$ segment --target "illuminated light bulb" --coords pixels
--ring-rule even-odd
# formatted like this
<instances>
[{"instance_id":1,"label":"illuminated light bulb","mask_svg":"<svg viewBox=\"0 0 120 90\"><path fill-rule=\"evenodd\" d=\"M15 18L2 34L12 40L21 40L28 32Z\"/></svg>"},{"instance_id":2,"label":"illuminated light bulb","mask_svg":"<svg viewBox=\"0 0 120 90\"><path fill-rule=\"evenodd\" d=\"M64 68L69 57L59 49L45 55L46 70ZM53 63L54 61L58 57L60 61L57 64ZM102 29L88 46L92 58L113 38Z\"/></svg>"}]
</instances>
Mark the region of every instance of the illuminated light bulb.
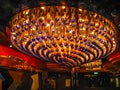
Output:
<instances>
[{"instance_id":1,"label":"illuminated light bulb","mask_svg":"<svg viewBox=\"0 0 120 90\"><path fill-rule=\"evenodd\" d=\"M45 10L44 9L46 8L42 6L41 9Z\"/></svg>"},{"instance_id":2,"label":"illuminated light bulb","mask_svg":"<svg viewBox=\"0 0 120 90\"><path fill-rule=\"evenodd\" d=\"M87 36L83 35L84 38Z\"/></svg>"},{"instance_id":3,"label":"illuminated light bulb","mask_svg":"<svg viewBox=\"0 0 120 90\"><path fill-rule=\"evenodd\" d=\"M46 24L47 27L51 26L49 25L51 24Z\"/></svg>"},{"instance_id":4,"label":"illuminated light bulb","mask_svg":"<svg viewBox=\"0 0 120 90\"><path fill-rule=\"evenodd\" d=\"M91 34L94 34L94 32L91 32Z\"/></svg>"},{"instance_id":5,"label":"illuminated light bulb","mask_svg":"<svg viewBox=\"0 0 120 90\"><path fill-rule=\"evenodd\" d=\"M116 38L112 38L113 42L115 39Z\"/></svg>"},{"instance_id":6,"label":"illuminated light bulb","mask_svg":"<svg viewBox=\"0 0 120 90\"><path fill-rule=\"evenodd\" d=\"M63 6L62 5L62 9L65 9L67 7Z\"/></svg>"},{"instance_id":7,"label":"illuminated light bulb","mask_svg":"<svg viewBox=\"0 0 120 90\"><path fill-rule=\"evenodd\" d=\"M29 10L28 10L25 12L26 16L29 12Z\"/></svg>"},{"instance_id":8,"label":"illuminated light bulb","mask_svg":"<svg viewBox=\"0 0 120 90\"><path fill-rule=\"evenodd\" d=\"M13 41L15 38L16 37L12 37Z\"/></svg>"},{"instance_id":9,"label":"illuminated light bulb","mask_svg":"<svg viewBox=\"0 0 120 90\"><path fill-rule=\"evenodd\" d=\"M96 17L98 15L96 14L93 16Z\"/></svg>"},{"instance_id":10,"label":"illuminated light bulb","mask_svg":"<svg viewBox=\"0 0 120 90\"><path fill-rule=\"evenodd\" d=\"M83 22L86 20L82 19L82 23Z\"/></svg>"},{"instance_id":11,"label":"illuminated light bulb","mask_svg":"<svg viewBox=\"0 0 120 90\"><path fill-rule=\"evenodd\" d=\"M87 29L84 27L81 29L85 31Z\"/></svg>"},{"instance_id":12,"label":"illuminated light bulb","mask_svg":"<svg viewBox=\"0 0 120 90\"><path fill-rule=\"evenodd\" d=\"M100 25L97 23L95 23L96 28L98 26Z\"/></svg>"},{"instance_id":13,"label":"illuminated light bulb","mask_svg":"<svg viewBox=\"0 0 120 90\"><path fill-rule=\"evenodd\" d=\"M32 30L36 30L34 26L33 28L30 29Z\"/></svg>"},{"instance_id":14,"label":"illuminated light bulb","mask_svg":"<svg viewBox=\"0 0 120 90\"><path fill-rule=\"evenodd\" d=\"M45 17L42 17L40 18L44 20Z\"/></svg>"},{"instance_id":15,"label":"illuminated light bulb","mask_svg":"<svg viewBox=\"0 0 120 90\"><path fill-rule=\"evenodd\" d=\"M28 33L23 34L26 36L28 36Z\"/></svg>"},{"instance_id":16,"label":"illuminated light bulb","mask_svg":"<svg viewBox=\"0 0 120 90\"><path fill-rule=\"evenodd\" d=\"M72 35L72 30L68 33L71 33Z\"/></svg>"},{"instance_id":17,"label":"illuminated light bulb","mask_svg":"<svg viewBox=\"0 0 120 90\"><path fill-rule=\"evenodd\" d=\"M80 9L79 7L79 11L82 11L81 7Z\"/></svg>"},{"instance_id":18,"label":"illuminated light bulb","mask_svg":"<svg viewBox=\"0 0 120 90\"><path fill-rule=\"evenodd\" d=\"M103 48L105 48L104 46Z\"/></svg>"},{"instance_id":19,"label":"illuminated light bulb","mask_svg":"<svg viewBox=\"0 0 120 90\"><path fill-rule=\"evenodd\" d=\"M9 47L14 47L11 45L9 45Z\"/></svg>"}]
</instances>

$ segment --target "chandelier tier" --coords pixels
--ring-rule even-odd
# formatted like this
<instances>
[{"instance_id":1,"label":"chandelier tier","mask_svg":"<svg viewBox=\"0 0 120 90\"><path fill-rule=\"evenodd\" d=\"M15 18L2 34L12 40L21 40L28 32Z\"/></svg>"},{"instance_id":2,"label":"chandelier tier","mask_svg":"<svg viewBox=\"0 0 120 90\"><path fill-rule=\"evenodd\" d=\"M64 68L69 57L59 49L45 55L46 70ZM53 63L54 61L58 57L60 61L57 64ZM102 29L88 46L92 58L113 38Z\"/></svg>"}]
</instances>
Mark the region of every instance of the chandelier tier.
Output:
<instances>
[{"instance_id":1,"label":"chandelier tier","mask_svg":"<svg viewBox=\"0 0 120 90\"><path fill-rule=\"evenodd\" d=\"M34 56L37 57L42 60L55 62L61 64L72 67L78 66L84 63L90 62L104 57L112 53L116 48L116 29L113 23L106 18L99 14L95 12L91 11L87 11L87 10L80 7L76 8L75 7L63 6L42 6L34 8L30 9L27 9L23 11L18 13L12 18L10 23L11 27L10 40L13 46L17 48L19 50L23 52Z\"/></svg>"}]
</instances>

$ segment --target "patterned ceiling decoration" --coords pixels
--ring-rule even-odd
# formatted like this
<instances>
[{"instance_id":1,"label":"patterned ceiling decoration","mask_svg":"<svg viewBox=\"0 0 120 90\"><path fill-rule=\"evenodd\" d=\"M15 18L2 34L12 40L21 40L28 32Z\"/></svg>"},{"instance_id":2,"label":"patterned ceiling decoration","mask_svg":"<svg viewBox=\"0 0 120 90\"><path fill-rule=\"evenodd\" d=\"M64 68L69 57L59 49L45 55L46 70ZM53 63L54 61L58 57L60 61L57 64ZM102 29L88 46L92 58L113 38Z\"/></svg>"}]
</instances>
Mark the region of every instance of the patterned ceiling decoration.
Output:
<instances>
[{"instance_id":1,"label":"patterned ceiling decoration","mask_svg":"<svg viewBox=\"0 0 120 90\"><path fill-rule=\"evenodd\" d=\"M115 25L109 20L101 15L95 12L91 11L89 11L80 7L58 6L41 6L36 8L28 9L24 10L18 13L11 19L10 24L11 29L10 34L10 40L13 46L22 52L32 55L42 60L56 62L56 63L65 65L69 67L74 67L79 66L82 64L103 58L114 52L117 46L117 42L116 29Z\"/></svg>"},{"instance_id":2,"label":"patterned ceiling decoration","mask_svg":"<svg viewBox=\"0 0 120 90\"><path fill-rule=\"evenodd\" d=\"M37 69L42 69L46 67L45 63L44 63L41 61L31 56L29 56L27 55L12 49L12 48L1 45L0 46L0 66L12 69L22 70L37 71L41 71Z\"/></svg>"}]
</instances>

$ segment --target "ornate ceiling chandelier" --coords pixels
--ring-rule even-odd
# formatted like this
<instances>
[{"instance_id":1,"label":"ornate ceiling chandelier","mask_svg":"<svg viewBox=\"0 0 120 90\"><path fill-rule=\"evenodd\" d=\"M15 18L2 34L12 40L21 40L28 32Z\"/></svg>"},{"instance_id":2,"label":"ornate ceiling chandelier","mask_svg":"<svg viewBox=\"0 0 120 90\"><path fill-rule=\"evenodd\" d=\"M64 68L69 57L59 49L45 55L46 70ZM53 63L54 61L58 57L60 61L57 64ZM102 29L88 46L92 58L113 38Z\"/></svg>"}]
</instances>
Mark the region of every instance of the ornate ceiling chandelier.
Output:
<instances>
[{"instance_id":1,"label":"ornate ceiling chandelier","mask_svg":"<svg viewBox=\"0 0 120 90\"><path fill-rule=\"evenodd\" d=\"M116 40L116 28L112 22L98 13L91 11L89 11L80 7L60 6L50 6L44 5L42 6L36 7L31 9L27 9L20 12L15 15L11 20L10 25L11 27L10 40L13 46L17 48L19 50L23 52L34 56L39 58L41 60L50 61L55 62L59 64L63 64L67 66L73 67L78 66L85 63L100 59L101 58L105 57L115 51L117 45Z\"/></svg>"}]
</instances>

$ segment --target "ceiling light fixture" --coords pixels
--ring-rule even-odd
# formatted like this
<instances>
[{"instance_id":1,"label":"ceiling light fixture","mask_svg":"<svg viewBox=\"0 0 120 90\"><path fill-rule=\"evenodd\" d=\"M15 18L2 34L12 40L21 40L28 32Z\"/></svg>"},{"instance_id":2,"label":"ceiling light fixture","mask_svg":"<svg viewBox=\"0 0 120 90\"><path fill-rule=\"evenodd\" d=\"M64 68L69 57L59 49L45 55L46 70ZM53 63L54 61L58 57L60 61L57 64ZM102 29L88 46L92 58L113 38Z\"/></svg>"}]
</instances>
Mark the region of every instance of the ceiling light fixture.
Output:
<instances>
[{"instance_id":1,"label":"ceiling light fixture","mask_svg":"<svg viewBox=\"0 0 120 90\"><path fill-rule=\"evenodd\" d=\"M11 19L10 24L11 27L10 40L13 46L17 48L19 50L23 52L34 56L39 58L41 60L56 62L57 63L72 67L79 66L82 64L96 60L103 58L115 51L117 45L116 40L116 28L114 24L109 20L101 15L95 12L91 11L89 11L80 7L60 6L51 6L43 5L41 6L24 10L18 13Z\"/></svg>"}]
</instances>

